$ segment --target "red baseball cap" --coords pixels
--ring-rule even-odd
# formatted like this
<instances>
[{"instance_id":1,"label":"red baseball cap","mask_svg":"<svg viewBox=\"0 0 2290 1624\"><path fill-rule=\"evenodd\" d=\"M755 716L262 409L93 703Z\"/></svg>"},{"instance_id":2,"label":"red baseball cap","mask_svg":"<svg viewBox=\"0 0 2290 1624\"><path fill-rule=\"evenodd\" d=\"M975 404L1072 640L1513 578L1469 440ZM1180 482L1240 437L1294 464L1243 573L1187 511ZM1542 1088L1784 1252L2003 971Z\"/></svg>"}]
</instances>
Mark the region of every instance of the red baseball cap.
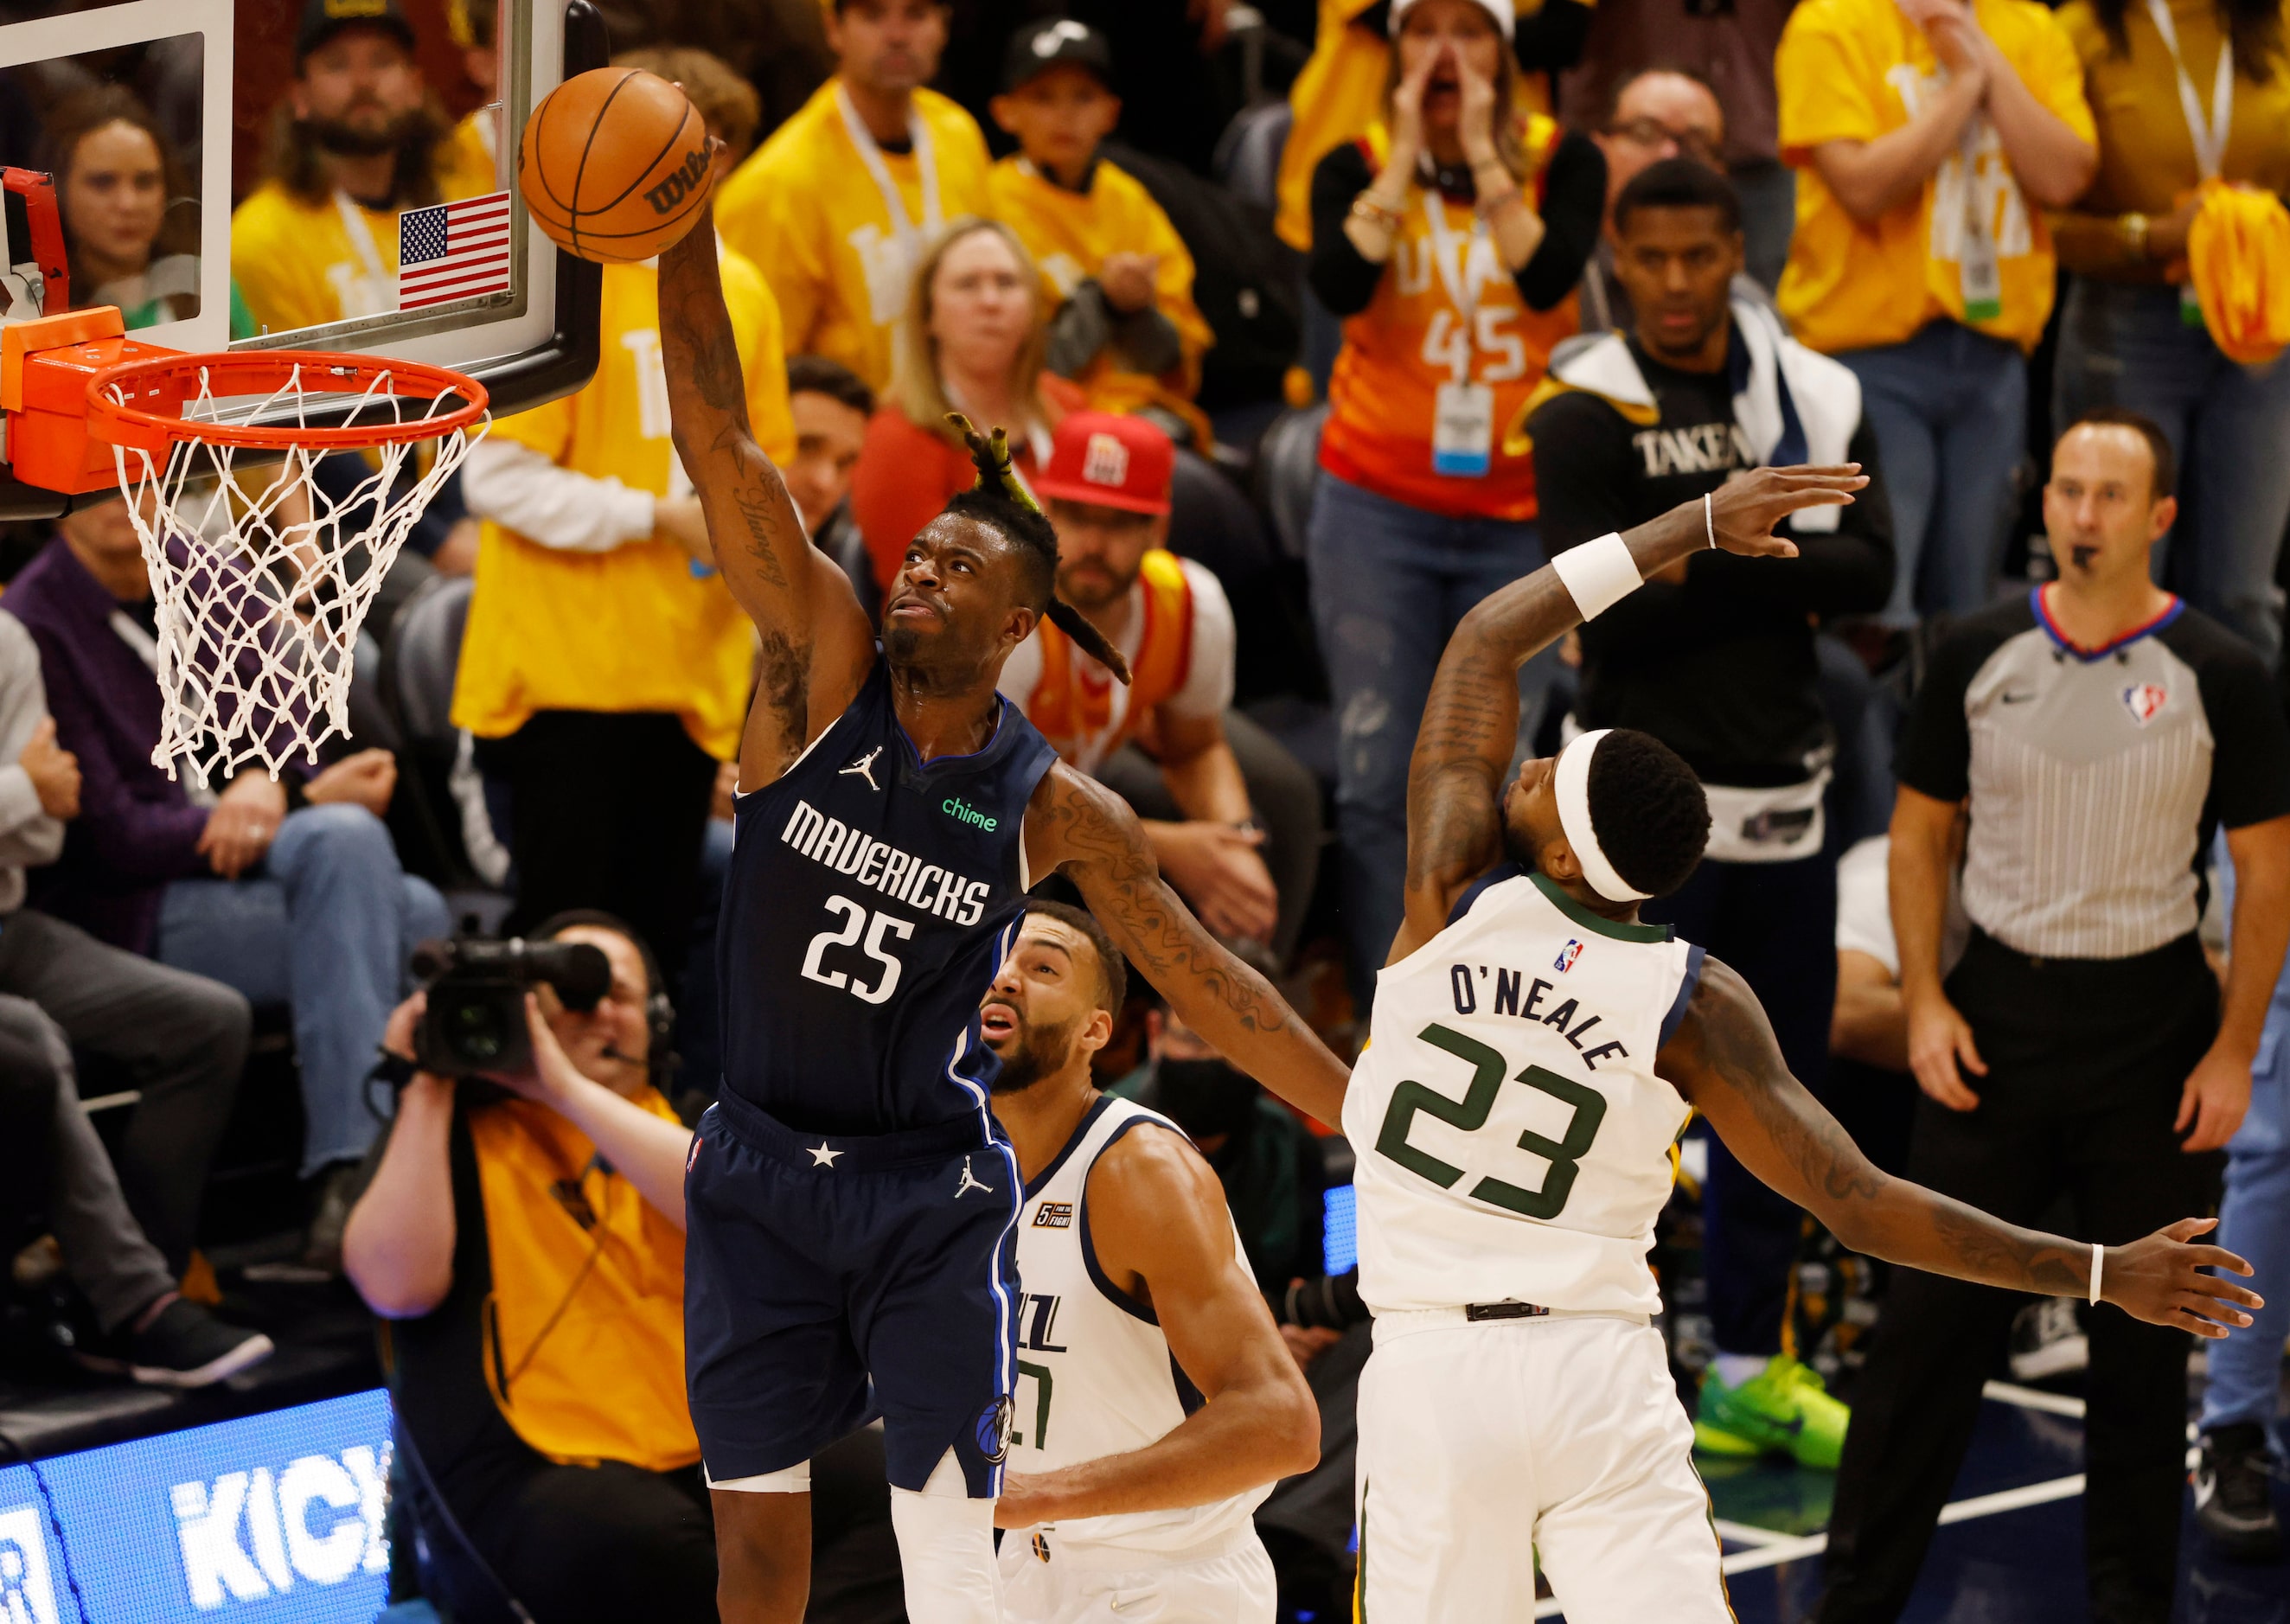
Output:
<instances>
[{"instance_id":1,"label":"red baseball cap","mask_svg":"<svg viewBox=\"0 0 2290 1624\"><path fill-rule=\"evenodd\" d=\"M1168 435L1151 422L1138 417L1086 411L1069 413L1056 428L1050 462L1031 481L1037 495L1157 515L1168 514L1175 449Z\"/></svg>"}]
</instances>

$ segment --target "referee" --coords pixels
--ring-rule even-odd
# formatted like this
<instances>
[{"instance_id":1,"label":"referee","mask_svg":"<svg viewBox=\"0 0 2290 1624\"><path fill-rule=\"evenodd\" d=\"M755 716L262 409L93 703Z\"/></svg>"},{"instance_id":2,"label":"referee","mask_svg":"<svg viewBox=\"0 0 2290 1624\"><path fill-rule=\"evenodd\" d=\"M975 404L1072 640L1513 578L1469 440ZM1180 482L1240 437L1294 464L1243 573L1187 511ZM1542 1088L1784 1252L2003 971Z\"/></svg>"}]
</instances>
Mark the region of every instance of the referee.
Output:
<instances>
[{"instance_id":1,"label":"referee","mask_svg":"<svg viewBox=\"0 0 2290 1624\"><path fill-rule=\"evenodd\" d=\"M2060 580L1963 620L1935 652L1903 740L1889 881L1914 1072L1922 1089L1907 1176L2009 1220L2028 1223L2064 1194L2081 1238L2115 1245L2215 1204L2223 1147L2248 1108L2255 1050L2290 927L2290 735L2261 658L2222 628L2150 583L2148 552L2174 521L2173 451L2158 427L2129 412L2096 412L2076 421L2056 445L2044 511ZM1902 1611L1976 1421L1984 1380L2018 1301L2004 1292L1902 1270L1874 1340L1844 1452L1829 1540L1822 1624L1894 1620ZM2090 1613L2108 1624L2164 1624L2170 1618L2185 1472L2187 1336L2101 1308L2091 1314L2085 1519ZM2201 853L2221 823L2238 875L2225 1000L2198 943ZM1974 930L1964 957L1942 984L1939 962L1951 824L1969 808L1961 892Z\"/></svg>"}]
</instances>

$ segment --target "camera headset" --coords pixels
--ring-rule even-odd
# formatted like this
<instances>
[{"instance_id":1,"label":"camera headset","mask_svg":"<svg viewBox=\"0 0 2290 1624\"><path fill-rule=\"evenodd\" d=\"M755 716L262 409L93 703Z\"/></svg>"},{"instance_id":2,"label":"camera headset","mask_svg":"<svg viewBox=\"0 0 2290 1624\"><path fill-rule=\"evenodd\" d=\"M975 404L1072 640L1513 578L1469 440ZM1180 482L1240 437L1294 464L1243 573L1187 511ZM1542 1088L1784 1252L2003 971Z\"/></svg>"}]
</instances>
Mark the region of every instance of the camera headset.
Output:
<instances>
[{"instance_id":1,"label":"camera headset","mask_svg":"<svg viewBox=\"0 0 2290 1624\"><path fill-rule=\"evenodd\" d=\"M645 1013L648 1034L646 1064L651 1085L665 1095L679 1061L670 1050L676 1014L661 967L649 942L624 919L604 909L573 908L553 914L525 932L532 940L554 940L566 930L583 927L608 931L624 939L635 948L644 965L647 980Z\"/></svg>"}]
</instances>

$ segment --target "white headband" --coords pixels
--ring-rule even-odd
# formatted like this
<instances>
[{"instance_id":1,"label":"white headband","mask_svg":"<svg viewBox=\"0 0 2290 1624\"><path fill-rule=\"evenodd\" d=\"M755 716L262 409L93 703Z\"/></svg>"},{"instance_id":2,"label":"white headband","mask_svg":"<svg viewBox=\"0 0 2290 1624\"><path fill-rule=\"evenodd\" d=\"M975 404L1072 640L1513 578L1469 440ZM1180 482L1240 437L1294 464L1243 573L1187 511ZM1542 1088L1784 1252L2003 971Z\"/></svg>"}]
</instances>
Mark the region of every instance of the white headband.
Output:
<instances>
[{"instance_id":1,"label":"white headband","mask_svg":"<svg viewBox=\"0 0 2290 1624\"><path fill-rule=\"evenodd\" d=\"M1588 799L1588 781L1596 749L1611 730L1603 729L1582 733L1563 749L1553 770L1553 788L1562 828L1587 882L1602 896L1615 901L1648 900L1651 893L1630 887L1614 868L1597 842Z\"/></svg>"}]
</instances>

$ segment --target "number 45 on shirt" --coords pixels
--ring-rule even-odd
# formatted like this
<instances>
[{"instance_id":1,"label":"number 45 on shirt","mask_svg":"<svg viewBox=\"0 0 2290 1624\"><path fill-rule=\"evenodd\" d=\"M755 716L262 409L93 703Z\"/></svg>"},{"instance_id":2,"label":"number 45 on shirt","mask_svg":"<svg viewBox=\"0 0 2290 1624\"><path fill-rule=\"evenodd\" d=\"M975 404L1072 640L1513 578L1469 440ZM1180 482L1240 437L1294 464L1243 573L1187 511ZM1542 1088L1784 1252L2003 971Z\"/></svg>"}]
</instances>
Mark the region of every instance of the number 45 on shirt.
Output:
<instances>
[{"instance_id":1,"label":"number 45 on shirt","mask_svg":"<svg viewBox=\"0 0 2290 1624\"><path fill-rule=\"evenodd\" d=\"M1476 381L1494 385L1521 379L1527 371L1526 348L1520 335L1504 329L1520 315L1515 308L1486 307L1477 310L1475 322L1466 323L1449 308L1437 309L1426 331L1421 356L1429 367L1444 370L1457 379L1469 379L1475 352L1488 357Z\"/></svg>"}]
</instances>

